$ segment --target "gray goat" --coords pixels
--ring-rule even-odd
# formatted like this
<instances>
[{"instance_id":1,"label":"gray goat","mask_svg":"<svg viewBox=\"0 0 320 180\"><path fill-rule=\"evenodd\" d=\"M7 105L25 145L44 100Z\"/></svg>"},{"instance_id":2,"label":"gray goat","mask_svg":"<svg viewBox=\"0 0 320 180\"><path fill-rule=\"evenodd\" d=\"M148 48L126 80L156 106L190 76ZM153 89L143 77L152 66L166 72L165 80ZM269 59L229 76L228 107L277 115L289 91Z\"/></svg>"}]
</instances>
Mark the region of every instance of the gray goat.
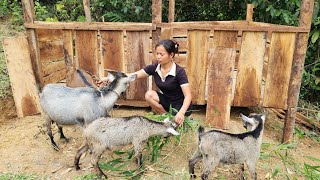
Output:
<instances>
[{"instance_id":1,"label":"gray goat","mask_svg":"<svg viewBox=\"0 0 320 180\"><path fill-rule=\"evenodd\" d=\"M264 128L264 124L266 116L265 114L252 114L248 117L241 114L241 117L244 122L244 127L250 131L240 134L233 134L225 132L215 130L211 130L207 132L204 132L204 128L200 126L198 130L199 142L198 148L189 161L189 172L193 178L195 178L194 169L195 164L203 158L204 167L203 171L201 175L201 179L207 179L210 174L220 162L228 164L242 164L242 171L241 178L243 178L244 164L245 162L248 168L252 175L253 179L257 179L255 167L257 161L259 157L260 152L260 148L262 141L262 137Z\"/></svg>"},{"instance_id":2,"label":"gray goat","mask_svg":"<svg viewBox=\"0 0 320 180\"><path fill-rule=\"evenodd\" d=\"M122 73L117 73L114 80L109 84L101 89L97 89L88 87L84 87L72 88L54 84L49 84L45 86L40 96L40 103L43 110L43 114L46 118L45 123L49 137L53 146L56 150L60 150L59 149L53 138L51 127L51 123L55 122L58 126L60 137L67 141L67 139L64 135L62 129L63 125L77 125L83 126L88 124L100 117L106 117L108 113L112 108L120 95L126 91L128 87L130 82L134 81L138 76L134 74L129 77Z\"/></svg>"},{"instance_id":3,"label":"gray goat","mask_svg":"<svg viewBox=\"0 0 320 180\"><path fill-rule=\"evenodd\" d=\"M141 152L143 148L143 143L151 137L159 135L166 137L170 135L180 135L174 129L177 125L169 120L169 118L165 119L164 122L160 122L154 121L142 116L131 116L132 117L109 118L100 118L94 121L85 128L84 133L86 140L85 145L80 148L77 153L75 159L74 164L76 169L79 170L79 162L81 155L89 149L91 150L92 154L92 161L94 169L99 176L103 176L107 177L98 166L98 162L100 157L106 149L112 149L112 147L122 146L130 144L133 144L135 152L135 157L137 157L137 163L140 168L142 155Z\"/></svg>"}]
</instances>

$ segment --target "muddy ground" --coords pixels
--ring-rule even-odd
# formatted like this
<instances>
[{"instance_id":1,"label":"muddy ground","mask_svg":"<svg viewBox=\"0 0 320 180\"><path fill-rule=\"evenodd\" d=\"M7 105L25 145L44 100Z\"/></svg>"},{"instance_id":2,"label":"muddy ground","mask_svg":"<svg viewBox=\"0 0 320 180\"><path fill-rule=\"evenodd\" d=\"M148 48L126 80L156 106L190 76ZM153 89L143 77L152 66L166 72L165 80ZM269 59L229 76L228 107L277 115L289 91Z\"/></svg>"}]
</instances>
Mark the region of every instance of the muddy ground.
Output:
<instances>
[{"instance_id":1,"label":"muddy ground","mask_svg":"<svg viewBox=\"0 0 320 180\"><path fill-rule=\"evenodd\" d=\"M82 137L80 127L65 127L65 135L70 138L70 142L66 144L58 138L57 128L54 128L55 138L57 143L62 150L56 152L52 147L47 136L44 132L43 123L43 118L39 115L32 116L21 118L16 117L13 99L10 97L1 101L0 130L0 152L1 156L0 173L9 173L32 174L40 177L52 179L68 179L83 178L92 172L92 166L90 162L90 154L88 153L80 160L81 164L81 170L76 171L73 166L73 159L77 150L82 144ZM191 130L183 136L180 144L171 139L170 143L165 146L157 163L152 163L147 159L145 163L145 173L140 177L143 179L188 179L188 168L187 163L196 147L197 138L196 133ZM286 174L293 178L304 179L304 177L289 165L285 167L283 161L270 150L271 157L264 159L260 159L257 165L257 169L258 179L266 179L270 176L278 165L281 170L274 179L284 179ZM320 146L317 142L308 138L299 139L295 138L296 147L287 150L289 160L303 165L303 161L313 165L315 163L304 156L312 156L320 159ZM282 133L281 128L284 123L271 113L267 117L263 139L264 144L269 144L276 149L280 143ZM220 165L211 177L213 179L238 179L239 166L235 165ZM149 108L120 107L113 110L112 115L116 117L135 115L146 115L151 112ZM230 132L244 132L239 116L240 111L246 113L252 111L247 109L240 109L233 108L231 115L231 125ZM205 107L198 107L199 111L192 114L193 119L201 121L205 120ZM108 161L120 157L109 151L106 151L100 161L102 162ZM104 171L109 175L110 179L126 179L115 172ZM196 172L199 176L202 166L200 162L196 167ZM128 168L134 168L135 164L133 160L129 163ZM144 155L150 153L145 149ZM130 148L130 146L124 148L125 150ZM262 151L268 151L264 147ZM285 151L280 152L285 154Z\"/></svg>"}]
</instances>

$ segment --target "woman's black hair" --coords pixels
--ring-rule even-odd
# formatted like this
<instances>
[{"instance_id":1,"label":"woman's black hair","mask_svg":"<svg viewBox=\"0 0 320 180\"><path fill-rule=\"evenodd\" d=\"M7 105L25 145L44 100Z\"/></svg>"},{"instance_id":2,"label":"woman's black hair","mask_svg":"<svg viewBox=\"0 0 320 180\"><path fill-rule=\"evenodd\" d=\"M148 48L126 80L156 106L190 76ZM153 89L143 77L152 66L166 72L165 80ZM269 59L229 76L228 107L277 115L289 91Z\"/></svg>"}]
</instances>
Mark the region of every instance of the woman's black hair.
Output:
<instances>
[{"instance_id":1,"label":"woman's black hair","mask_svg":"<svg viewBox=\"0 0 320 180\"><path fill-rule=\"evenodd\" d=\"M168 53L169 54L173 53L173 58L177 52L178 53L179 44L174 40L166 39L165 40L161 40L155 47L156 48L161 45L163 46Z\"/></svg>"}]
</instances>

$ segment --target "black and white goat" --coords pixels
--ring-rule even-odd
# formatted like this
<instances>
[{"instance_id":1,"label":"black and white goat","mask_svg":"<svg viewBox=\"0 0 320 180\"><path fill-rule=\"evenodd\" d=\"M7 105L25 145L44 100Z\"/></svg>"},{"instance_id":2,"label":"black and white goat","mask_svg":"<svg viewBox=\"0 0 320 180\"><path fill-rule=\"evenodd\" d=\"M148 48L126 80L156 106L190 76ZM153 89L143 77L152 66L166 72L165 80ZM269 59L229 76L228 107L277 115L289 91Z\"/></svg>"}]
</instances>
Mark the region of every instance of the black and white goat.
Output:
<instances>
[{"instance_id":1,"label":"black and white goat","mask_svg":"<svg viewBox=\"0 0 320 180\"><path fill-rule=\"evenodd\" d=\"M159 122L151 120L142 116L130 116L132 117L106 118L100 118L94 121L85 128L84 133L86 140L85 145L79 149L76 155L74 163L76 169L79 170L79 162L81 155L89 149L91 150L92 154L92 161L94 169L99 176L106 176L99 167L98 164L99 159L105 150L110 149L114 147L127 145L129 144L133 144L138 165L140 168L142 155L141 152L142 151L144 142L148 140L151 136L162 136L166 137L170 135L178 135L180 134L173 129L176 128L176 124L168 119L170 118L165 119L164 122Z\"/></svg>"},{"instance_id":2,"label":"black and white goat","mask_svg":"<svg viewBox=\"0 0 320 180\"><path fill-rule=\"evenodd\" d=\"M211 130L204 133L204 128L200 126L198 130L199 141L197 150L189 161L189 172L191 175L191 177L195 177L194 171L194 167L197 162L203 159L204 167L203 171L201 175L201 179L207 179L210 174L220 162L227 164L242 164L242 177L243 179L244 163L246 163L248 168L252 175L253 179L257 179L255 167L260 154L260 150L262 139L266 114L252 114L248 117L241 114L241 118L244 122L244 126L250 131L240 134L233 134L216 130Z\"/></svg>"},{"instance_id":3,"label":"black and white goat","mask_svg":"<svg viewBox=\"0 0 320 180\"><path fill-rule=\"evenodd\" d=\"M108 113L112 108L120 95L126 91L128 87L130 82L134 81L138 76L134 74L129 77L122 73L117 73L114 80L109 84L101 89L97 89L88 87L84 87L72 88L59 85L55 84L49 84L45 86L40 96L40 103L43 110L43 115L46 117L45 124L47 128L47 132L55 149L59 149L57 145L54 140L51 129L51 123L55 122L58 126L60 135L60 138L67 140L62 131L62 126L67 125L75 125L77 124L81 126L87 125L96 119L102 117L106 117Z\"/></svg>"}]
</instances>

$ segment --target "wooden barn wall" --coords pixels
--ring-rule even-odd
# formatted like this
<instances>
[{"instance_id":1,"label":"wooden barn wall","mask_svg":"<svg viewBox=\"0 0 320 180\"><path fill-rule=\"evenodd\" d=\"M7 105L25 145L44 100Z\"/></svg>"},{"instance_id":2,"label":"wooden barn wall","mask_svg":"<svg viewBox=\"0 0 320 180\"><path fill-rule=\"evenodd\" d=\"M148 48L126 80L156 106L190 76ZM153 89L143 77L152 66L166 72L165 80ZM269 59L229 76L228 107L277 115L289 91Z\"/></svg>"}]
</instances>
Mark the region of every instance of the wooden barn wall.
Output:
<instances>
[{"instance_id":1,"label":"wooden barn wall","mask_svg":"<svg viewBox=\"0 0 320 180\"><path fill-rule=\"evenodd\" d=\"M223 74L228 81L232 80L231 91L229 95L230 86L226 87L229 93L219 94L219 97L229 99L224 104L230 104L234 106L260 106L287 109L287 96L292 63L295 40L295 33L275 32L274 33L245 31L195 30L162 28L160 32L159 39L174 38L179 44L179 52L175 57L175 62L185 68L189 78L193 97L193 103L199 105L207 104L213 94L212 87L218 87L219 82L208 74L214 74L209 67L223 66L219 62L214 66L211 60L219 61L226 60L228 67L234 69L231 73ZM44 84L60 81L65 78L67 69L74 66L100 76L104 69L110 69L132 73L149 64L154 60L152 35L151 31L133 31L111 30L98 31L92 30L59 30L37 29L37 34L42 65L42 71L44 78ZM144 100L144 93L155 85L144 79L131 83L126 98L133 100ZM227 59L215 57L212 53L229 55ZM215 50L218 49L234 49L230 50Z\"/></svg>"},{"instance_id":2,"label":"wooden barn wall","mask_svg":"<svg viewBox=\"0 0 320 180\"><path fill-rule=\"evenodd\" d=\"M43 81L43 85L50 83L53 83L61 80L65 78L66 74L66 72L64 60L64 52L63 43L64 45L63 39L64 41L63 34L63 30L40 29L36 29L38 44L42 70Z\"/></svg>"}]
</instances>

